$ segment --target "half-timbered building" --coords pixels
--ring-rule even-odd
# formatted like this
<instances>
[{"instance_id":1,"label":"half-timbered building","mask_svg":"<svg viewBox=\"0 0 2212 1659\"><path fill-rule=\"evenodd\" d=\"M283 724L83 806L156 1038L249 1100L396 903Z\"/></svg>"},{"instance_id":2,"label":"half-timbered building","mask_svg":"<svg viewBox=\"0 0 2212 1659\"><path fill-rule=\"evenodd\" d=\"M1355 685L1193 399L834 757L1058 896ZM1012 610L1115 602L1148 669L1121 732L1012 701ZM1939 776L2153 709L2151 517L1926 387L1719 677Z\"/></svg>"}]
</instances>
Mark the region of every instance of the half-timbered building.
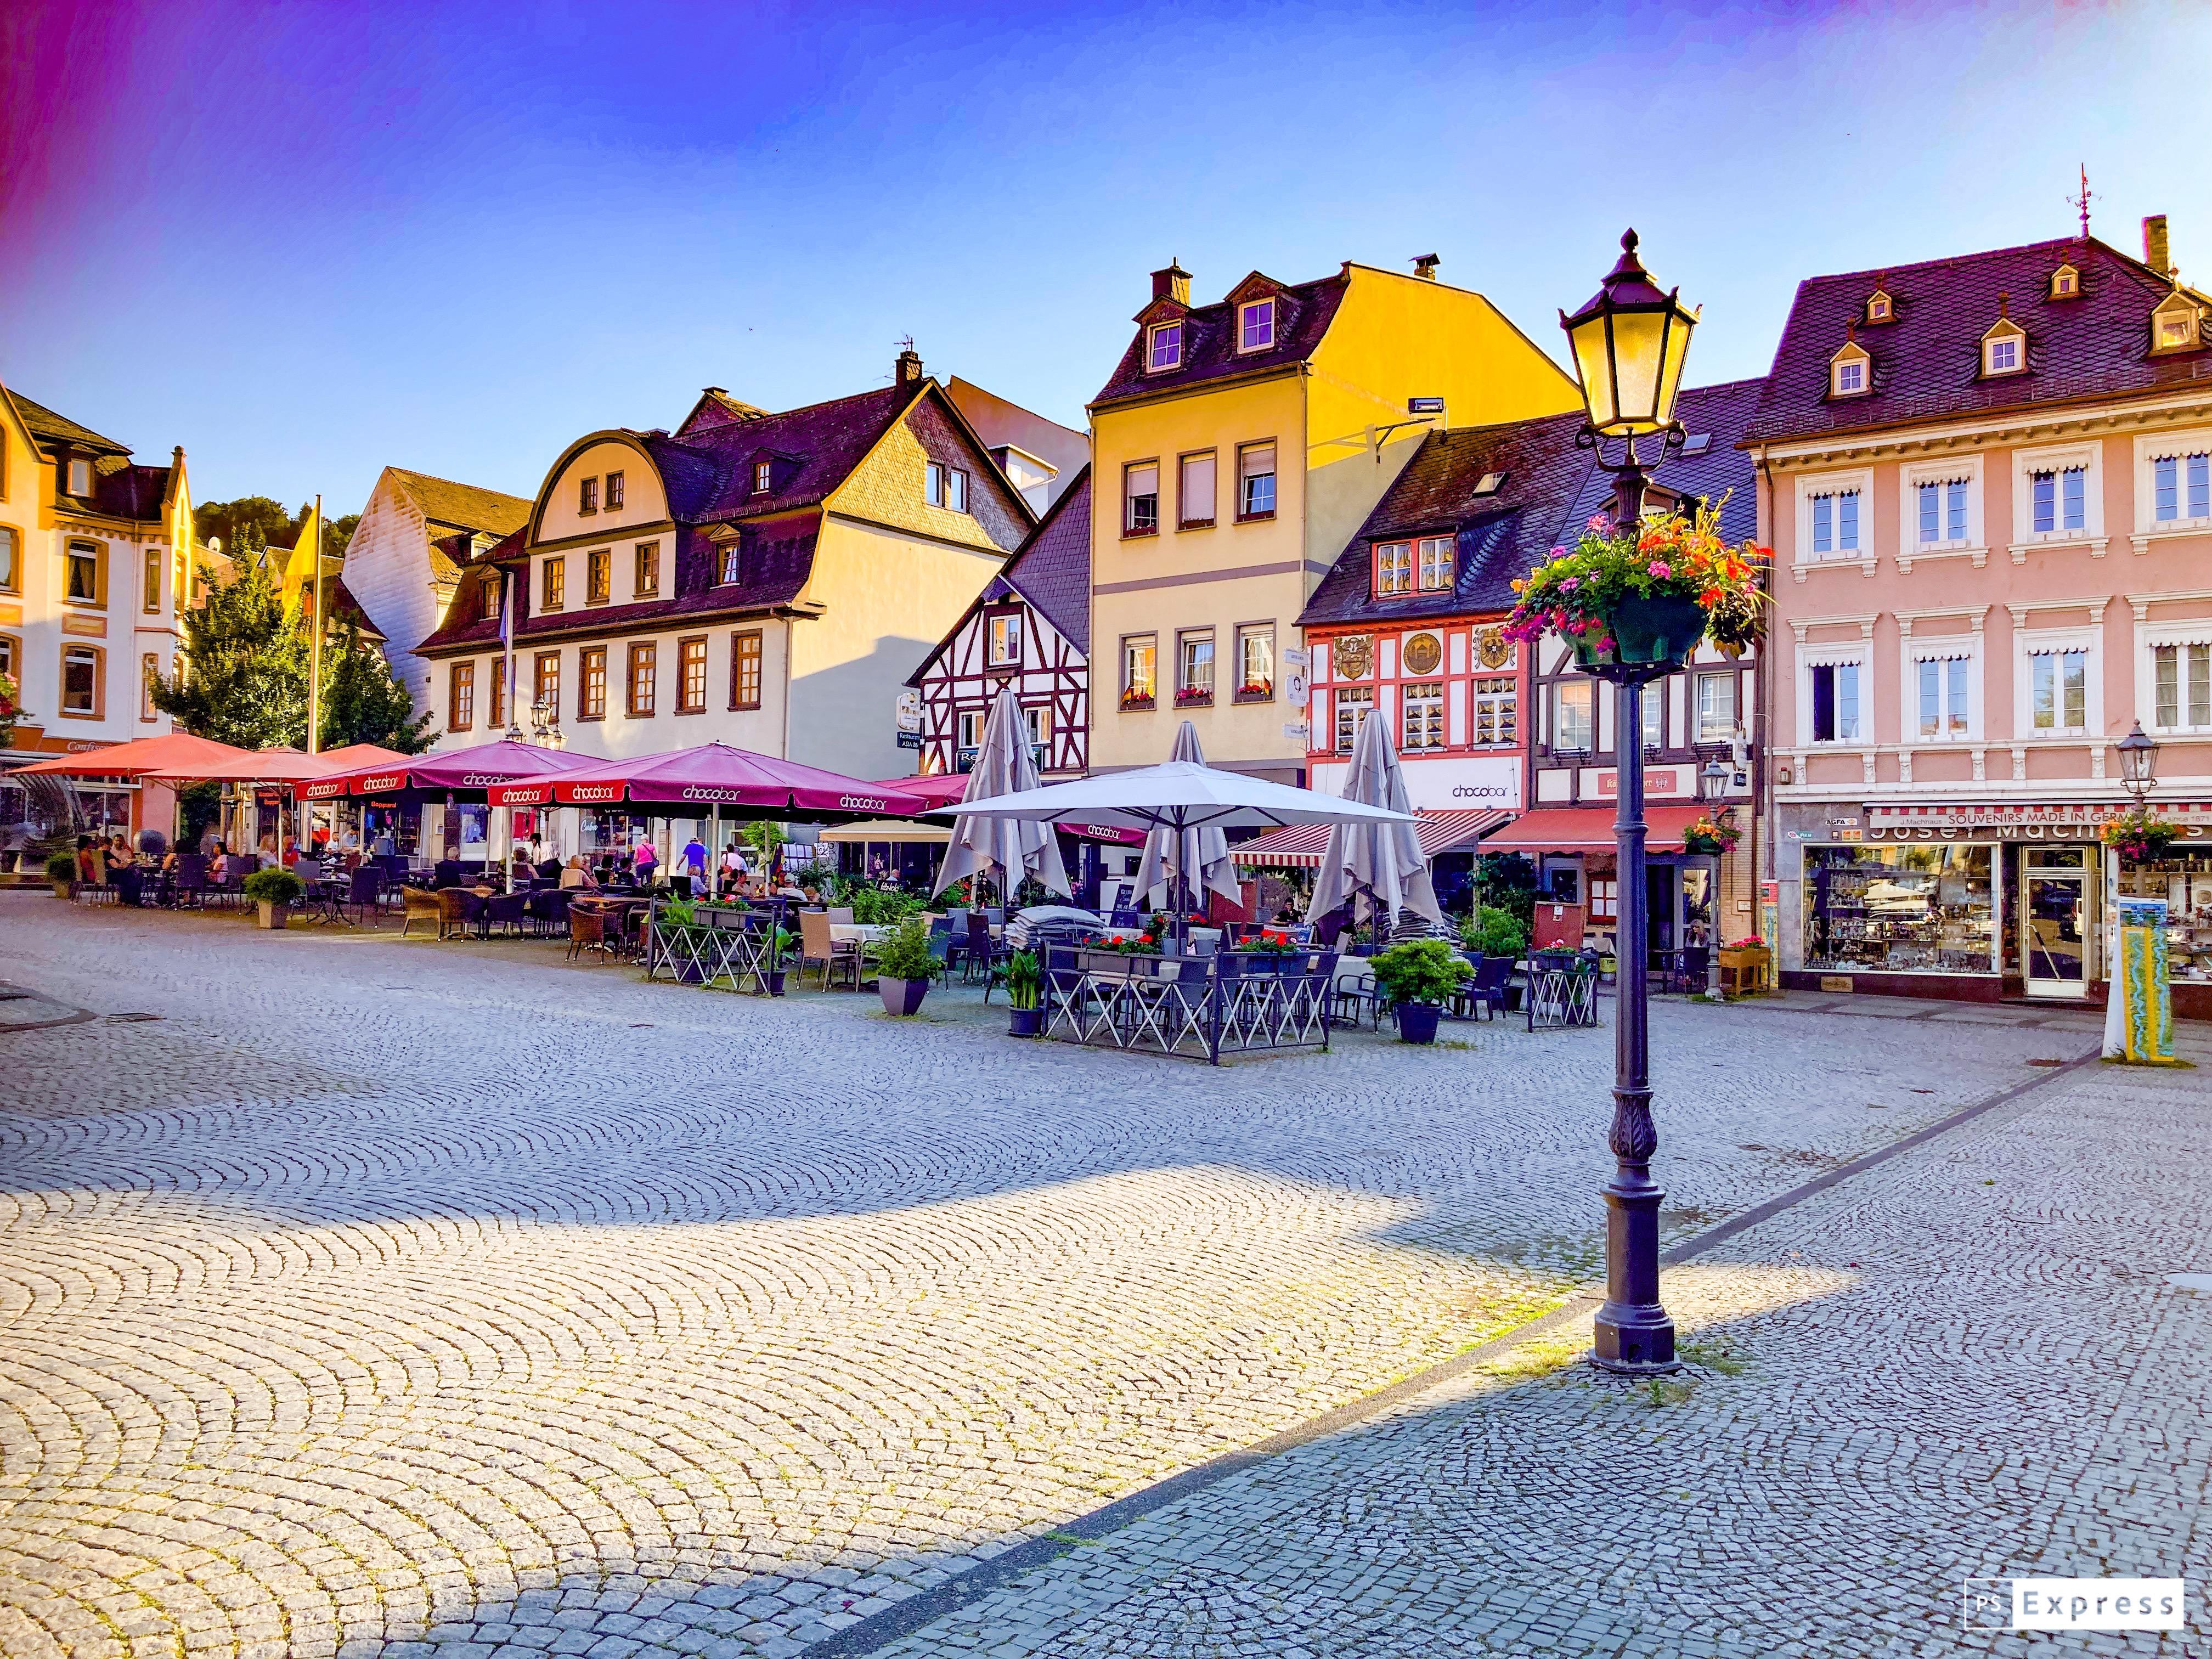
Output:
<instances>
[{"instance_id":1,"label":"half-timbered building","mask_svg":"<svg viewBox=\"0 0 2212 1659\"><path fill-rule=\"evenodd\" d=\"M1087 768L1089 719L1090 476L1085 468L1048 510L1042 520L909 678L912 739L920 749L919 770L927 775L967 771L974 763L990 708L1003 690L1012 688L1022 704L1039 769L1056 778L1082 775Z\"/></svg>"}]
</instances>

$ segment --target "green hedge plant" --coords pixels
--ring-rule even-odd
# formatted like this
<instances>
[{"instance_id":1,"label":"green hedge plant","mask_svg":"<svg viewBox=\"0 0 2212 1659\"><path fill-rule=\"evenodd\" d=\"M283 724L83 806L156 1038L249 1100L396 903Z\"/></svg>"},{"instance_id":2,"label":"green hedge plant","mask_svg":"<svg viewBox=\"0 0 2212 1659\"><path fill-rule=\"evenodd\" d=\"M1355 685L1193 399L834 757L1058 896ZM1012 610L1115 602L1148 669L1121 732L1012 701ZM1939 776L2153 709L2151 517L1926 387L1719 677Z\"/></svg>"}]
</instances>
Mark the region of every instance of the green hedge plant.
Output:
<instances>
[{"instance_id":1,"label":"green hedge plant","mask_svg":"<svg viewBox=\"0 0 2212 1659\"><path fill-rule=\"evenodd\" d=\"M1469 950L1480 951L1485 955L1517 958L1528 947L1529 934L1525 922L1508 908L1483 905L1462 929L1462 941Z\"/></svg>"},{"instance_id":2,"label":"green hedge plant","mask_svg":"<svg viewBox=\"0 0 2212 1659\"><path fill-rule=\"evenodd\" d=\"M279 905L289 905L297 902L305 894L305 884L295 873L280 867L274 867L257 871L247 877L243 884L244 896L255 902Z\"/></svg>"},{"instance_id":3,"label":"green hedge plant","mask_svg":"<svg viewBox=\"0 0 2212 1659\"><path fill-rule=\"evenodd\" d=\"M933 977L936 963L930 950L927 922L918 914L901 921L882 943L877 953L877 967L879 976L902 980L927 980Z\"/></svg>"},{"instance_id":4,"label":"green hedge plant","mask_svg":"<svg viewBox=\"0 0 2212 1659\"><path fill-rule=\"evenodd\" d=\"M1383 951L1371 959L1376 977L1383 992L1394 1003L1442 1006L1473 971L1472 966L1442 939L1406 941Z\"/></svg>"}]
</instances>

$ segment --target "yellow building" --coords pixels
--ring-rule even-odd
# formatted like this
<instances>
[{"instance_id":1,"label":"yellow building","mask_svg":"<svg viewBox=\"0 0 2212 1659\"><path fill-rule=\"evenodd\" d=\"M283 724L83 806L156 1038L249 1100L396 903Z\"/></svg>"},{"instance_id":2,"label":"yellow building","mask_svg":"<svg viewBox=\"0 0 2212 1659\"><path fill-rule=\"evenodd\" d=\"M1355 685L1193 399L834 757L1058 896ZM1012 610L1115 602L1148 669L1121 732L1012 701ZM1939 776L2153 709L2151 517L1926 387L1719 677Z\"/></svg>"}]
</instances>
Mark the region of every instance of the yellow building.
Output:
<instances>
[{"instance_id":1,"label":"yellow building","mask_svg":"<svg viewBox=\"0 0 2212 1659\"><path fill-rule=\"evenodd\" d=\"M1190 304L1190 274L1176 264L1153 274L1153 293L1119 367L1091 406L1096 483L1092 526L1092 769L1147 765L1165 757L1181 718L1195 722L1209 762L1300 783L1307 749L1301 673L1284 662L1304 602L1431 428L1496 423L1579 407L1576 383L1481 295L1437 281L1429 258L1411 276L1347 262L1334 276L1287 285L1254 271L1213 305Z\"/></svg>"}]
</instances>

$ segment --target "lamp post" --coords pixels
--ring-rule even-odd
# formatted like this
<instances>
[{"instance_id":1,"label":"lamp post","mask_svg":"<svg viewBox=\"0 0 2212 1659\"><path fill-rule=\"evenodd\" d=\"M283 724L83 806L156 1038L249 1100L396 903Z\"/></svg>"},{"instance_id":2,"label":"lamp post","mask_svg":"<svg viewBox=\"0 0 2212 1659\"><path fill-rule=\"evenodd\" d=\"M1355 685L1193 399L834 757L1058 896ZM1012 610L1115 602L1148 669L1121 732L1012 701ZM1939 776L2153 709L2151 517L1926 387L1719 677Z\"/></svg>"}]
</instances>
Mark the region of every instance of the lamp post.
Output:
<instances>
[{"instance_id":1,"label":"lamp post","mask_svg":"<svg viewBox=\"0 0 2212 1659\"><path fill-rule=\"evenodd\" d=\"M1590 670L1616 684L1617 846L1619 896L1615 1084L1609 1142L1618 1168L1603 1191L1607 1208L1607 1296L1595 1321L1594 1360L1606 1369L1635 1375L1676 1370L1674 1327L1659 1300L1659 1208L1663 1194L1649 1172L1657 1140L1650 1106L1648 1006L1648 896L1645 883L1642 696L1644 687L1677 665L1615 663ZM1680 306L1678 291L1659 290L1637 258L1638 238L1632 228L1621 238L1621 255L1596 295L1575 314L1561 313L1585 401L1587 422L1577 440L1614 478L1614 520L1624 526L1639 521L1650 476L1638 441L1658 440L1647 465L1656 465L1685 436L1673 413L1696 314Z\"/></svg>"},{"instance_id":2,"label":"lamp post","mask_svg":"<svg viewBox=\"0 0 2212 1659\"><path fill-rule=\"evenodd\" d=\"M2140 808L2155 783L2155 764L2160 744L2145 733L2139 720L2135 721L2130 734L2117 745L2121 762L2123 783Z\"/></svg>"},{"instance_id":3,"label":"lamp post","mask_svg":"<svg viewBox=\"0 0 2212 1659\"><path fill-rule=\"evenodd\" d=\"M1706 992L1709 1000L1718 1001L1722 996L1721 965L1718 960L1722 941L1721 870L1724 853L1713 854L1708 898L1708 966ZM1698 771L1698 795L1717 824L1733 775L1732 769L1714 755Z\"/></svg>"}]
</instances>

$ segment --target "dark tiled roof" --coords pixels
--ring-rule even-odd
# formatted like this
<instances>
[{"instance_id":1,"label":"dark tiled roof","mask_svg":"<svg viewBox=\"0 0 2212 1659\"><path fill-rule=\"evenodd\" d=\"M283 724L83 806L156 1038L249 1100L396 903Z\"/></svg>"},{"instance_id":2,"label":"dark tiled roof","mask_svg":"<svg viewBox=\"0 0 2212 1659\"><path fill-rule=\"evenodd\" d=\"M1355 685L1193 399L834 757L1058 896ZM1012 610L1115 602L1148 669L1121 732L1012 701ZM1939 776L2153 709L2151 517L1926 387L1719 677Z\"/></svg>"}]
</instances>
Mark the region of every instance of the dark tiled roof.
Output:
<instances>
[{"instance_id":1,"label":"dark tiled roof","mask_svg":"<svg viewBox=\"0 0 2212 1659\"><path fill-rule=\"evenodd\" d=\"M783 512L818 504L840 485L930 382L924 380L882 388L788 411L694 430L682 439L647 439L658 460L669 450L687 474L683 487L671 478L671 493L687 498L673 513L679 520L713 521ZM764 497L750 494L751 463L763 452L793 459L795 466L778 469L777 486ZM717 475L712 486L696 497L690 493L704 482L690 470L693 460L704 461Z\"/></svg>"},{"instance_id":2,"label":"dark tiled roof","mask_svg":"<svg viewBox=\"0 0 2212 1659\"><path fill-rule=\"evenodd\" d=\"M127 464L120 467L96 472L94 504L96 511L114 517L149 522L159 522L172 469Z\"/></svg>"},{"instance_id":3,"label":"dark tiled roof","mask_svg":"<svg viewBox=\"0 0 2212 1659\"><path fill-rule=\"evenodd\" d=\"M1809 278L1798 288L1748 439L1786 440L2081 398L2147 393L2200 378L2205 350L2151 357L2149 313L2173 288L2141 263L2095 239L2070 238L1903 266ZM2022 374L1979 379L1979 342L1999 317L2002 294L2010 318L2026 331L2028 368ZM1872 361L1872 391L1863 397L1829 398L1829 365L1851 325ZM2073 264L2082 277L2078 298L2049 298L2051 274L2062 264ZM1878 287L1894 301L1894 321L1868 325L1864 303Z\"/></svg>"},{"instance_id":4,"label":"dark tiled roof","mask_svg":"<svg viewBox=\"0 0 2212 1659\"><path fill-rule=\"evenodd\" d=\"M84 447L128 455L131 447L105 436L12 390L10 395L33 436L76 444Z\"/></svg>"},{"instance_id":5,"label":"dark tiled roof","mask_svg":"<svg viewBox=\"0 0 2212 1659\"><path fill-rule=\"evenodd\" d=\"M1141 325L1109 380L1092 402L1093 405L1304 362L1318 349L1348 285L1348 275L1340 274L1297 285L1279 285L1276 345L1270 350L1242 354L1235 351L1236 309L1226 300L1192 308L1185 313L1182 366L1175 370L1147 374L1141 368L1146 328ZM1260 273L1255 272L1231 291L1237 292Z\"/></svg>"},{"instance_id":6,"label":"dark tiled roof","mask_svg":"<svg viewBox=\"0 0 2212 1659\"><path fill-rule=\"evenodd\" d=\"M533 507L531 500L395 467L387 469L398 484L428 521L456 528L504 536L525 524Z\"/></svg>"},{"instance_id":7,"label":"dark tiled roof","mask_svg":"<svg viewBox=\"0 0 2212 1659\"><path fill-rule=\"evenodd\" d=\"M758 612L788 605L798 599L811 572L817 520L793 520L787 532L772 526L744 528L738 582L714 584L720 551L698 528L679 526L676 539L676 568L669 597L622 605L574 606L549 614L530 614L530 594L525 593L514 634L518 642L647 632ZM452 607L447 620L415 648L425 655L497 646L501 638L500 622L476 617L474 604L463 599ZM516 563L526 571L529 550L518 534L479 559L478 564ZM570 592L579 592L572 568Z\"/></svg>"},{"instance_id":8,"label":"dark tiled roof","mask_svg":"<svg viewBox=\"0 0 2212 1659\"><path fill-rule=\"evenodd\" d=\"M381 643L386 637L362 607L345 585L342 576L330 574L324 578L322 600L326 623L351 624L363 640Z\"/></svg>"},{"instance_id":9,"label":"dark tiled roof","mask_svg":"<svg viewBox=\"0 0 2212 1659\"><path fill-rule=\"evenodd\" d=\"M1089 650L1091 579L1091 474L1086 464L987 590L987 598L1009 587L1029 601L1054 629L1086 655Z\"/></svg>"},{"instance_id":10,"label":"dark tiled roof","mask_svg":"<svg viewBox=\"0 0 2212 1659\"><path fill-rule=\"evenodd\" d=\"M1610 499L1611 483L1590 451L1575 443L1584 417L1580 410L1491 427L1431 433L1322 580L1298 619L1301 626L1419 620L1505 611L1515 600L1510 586ZM1753 463L1736 444L1759 398L1761 381L1747 380L1683 391L1677 416L1691 434L1709 435L1705 453L1676 459L1656 470L1653 483L1686 495L1728 499L1723 507L1723 529L1733 540L1750 538L1757 523ZM1456 537L1456 579L1450 591L1377 599L1372 592L1370 547L1378 539L1448 533ZM1491 471L1506 474L1495 495L1478 497L1474 488Z\"/></svg>"}]
</instances>

